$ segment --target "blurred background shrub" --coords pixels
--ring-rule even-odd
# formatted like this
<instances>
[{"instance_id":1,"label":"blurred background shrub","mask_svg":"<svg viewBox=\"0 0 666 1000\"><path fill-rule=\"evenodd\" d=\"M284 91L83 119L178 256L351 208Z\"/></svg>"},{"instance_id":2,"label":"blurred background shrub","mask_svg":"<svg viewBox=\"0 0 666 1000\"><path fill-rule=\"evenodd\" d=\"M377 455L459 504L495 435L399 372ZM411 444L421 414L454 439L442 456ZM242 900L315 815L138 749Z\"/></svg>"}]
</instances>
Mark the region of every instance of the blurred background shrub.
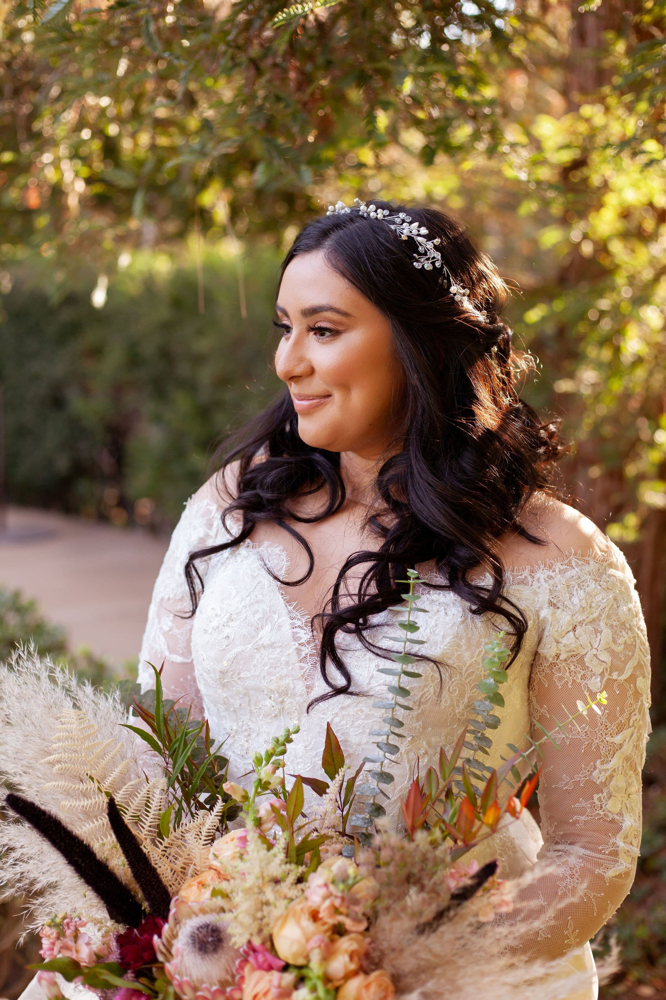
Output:
<instances>
[{"instance_id":1,"label":"blurred background shrub","mask_svg":"<svg viewBox=\"0 0 666 1000\"><path fill-rule=\"evenodd\" d=\"M256 248L243 263L222 244L205 252L203 261L185 247L177 257L154 251L135 252L117 272L109 289L85 260L69 261L66 268L30 255L11 270L11 290L3 298L4 316L0 326L0 378L4 384L7 493L15 503L72 511L122 524L174 525L185 499L202 481L212 444L256 411L278 384L268 365L271 315L280 260L275 250Z\"/></svg>"}]
</instances>

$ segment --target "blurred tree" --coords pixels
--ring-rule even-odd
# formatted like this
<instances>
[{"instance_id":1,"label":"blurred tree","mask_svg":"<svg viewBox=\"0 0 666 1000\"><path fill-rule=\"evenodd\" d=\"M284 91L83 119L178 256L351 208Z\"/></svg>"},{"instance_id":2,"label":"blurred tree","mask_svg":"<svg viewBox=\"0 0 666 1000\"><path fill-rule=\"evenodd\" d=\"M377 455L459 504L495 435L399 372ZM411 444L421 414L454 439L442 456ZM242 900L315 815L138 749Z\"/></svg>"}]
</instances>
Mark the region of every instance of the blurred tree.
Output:
<instances>
[{"instance_id":1,"label":"blurred tree","mask_svg":"<svg viewBox=\"0 0 666 1000\"><path fill-rule=\"evenodd\" d=\"M561 414L576 445L565 473L570 494L633 555L656 662L663 634L666 533L666 389L663 327L666 304L666 182L664 177L666 0L529 0L515 8L484 2L344 0L298 6L282 15L282 1L238 0L234 3L116 1L101 10L78 0L13 3L5 25L0 206L8 256L31 244L46 256L62 245L95 253L113 282L112 261L124 247L168 241L194 228L212 237L289 239L295 225L333 198L378 193L439 203L463 214L511 278L523 287L512 308L517 327L542 364L542 380L529 391L536 402ZM183 398L174 414L192 414L192 405Z\"/></svg>"},{"instance_id":2,"label":"blurred tree","mask_svg":"<svg viewBox=\"0 0 666 1000\"><path fill-rule=\"evenodd\" d=\"M182 235L192 222L198 195L203 226L225 232L230 205L237 232L275 226L314 207L313 179L332 167L343 174L360 162L367 167L389 142L420 144L422 161L431 162L437 153L473 149L496 151L502 141L494 67L500 55L507 54L515 19L487 0L474 3L361 0L327 6L276 24L283 3L248 0L225 3L118 0L101 10L73 0L57 0L49 6L21 0L6 21L2 65L5 196L9 242L23 241L48 250L51 241L82 242L116 253L114 238L128 222L139 242Z\"/></svg>"}]
</instances>

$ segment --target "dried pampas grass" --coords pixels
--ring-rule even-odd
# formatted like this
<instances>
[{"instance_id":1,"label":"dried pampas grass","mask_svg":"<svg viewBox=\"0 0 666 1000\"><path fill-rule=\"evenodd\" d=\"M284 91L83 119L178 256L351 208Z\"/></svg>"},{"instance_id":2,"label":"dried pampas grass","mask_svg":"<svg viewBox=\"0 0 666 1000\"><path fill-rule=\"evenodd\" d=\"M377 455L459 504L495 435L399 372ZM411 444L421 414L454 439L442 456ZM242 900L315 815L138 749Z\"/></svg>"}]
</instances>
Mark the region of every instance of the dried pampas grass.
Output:
<instances>
[{"instance_id":1,"label":"dried pampas grass","mask_svg":"<svg viewBox=\"0 0 666 1000\"><path fill-rule=\"evenodd\" d=\"M217 828L221 805L210 814L202 809L194 820L182 824L165 838L159 837L159 821L168 806L167 788L159 757L134 733L124 727L129 715L117 692L103 692L28 648L20 649L8 663L0 665L0 702L4 709L0 724L0 780L7 790L20 793L52 813L88 843L130 889L140 898L140 893L110 827L107 815L108 796L113 796L127 822L172 893L199 869ZM39 929L49 917L63 912L108 925L108 913L98 897L80 880L61 855L33 829L7 812L0 824L0 850L3 856L2 880L5 897L18 892L26 898L30 917L28 929Z\"/></svg>"},{"instance_id":2,"label":"dried pampas grass","mask_svg":"<svg viewBox=\"0 0 666 1000\"><path fill-rule=\"evenodd\" d=\"M372 966L384 969L392 978L398 1000L535 1000L589 1000L595 982L609 979L618 969L616 950L595 969L588 946L563 956L546 958L534 928L543 922L545 903L539 894L524 891L550 872L543 866L537 872L530 870L503 886L502 893L514 905L510 913L497 913L490 923L480 918L487 899L482 893L456 907L445 885L446 847L439 850L427 844L426 836L417 835L412 842L384 835L385 877L379 868L381 895L378 919L370 928ZM559 907L571 901L555 900L549 906L548 918L555 918Z\"/></svg>"}]
</instances>

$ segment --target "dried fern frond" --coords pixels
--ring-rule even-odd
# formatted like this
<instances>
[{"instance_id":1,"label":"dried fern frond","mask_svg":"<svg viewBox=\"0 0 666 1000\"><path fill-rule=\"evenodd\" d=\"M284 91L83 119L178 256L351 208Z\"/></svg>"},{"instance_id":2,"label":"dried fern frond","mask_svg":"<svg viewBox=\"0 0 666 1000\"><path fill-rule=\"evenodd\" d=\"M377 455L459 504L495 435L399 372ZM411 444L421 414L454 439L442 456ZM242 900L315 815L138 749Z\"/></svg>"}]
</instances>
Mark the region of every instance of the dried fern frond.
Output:
<instances>
[{"instance_id":1,"label":"dried fern frond","mask_svg":"<svg viewBox=\"0 0 666 1000\"><path fill-rule=\"evenodd\" d=\"M211 812L201 809L194 819L184 822L161 841L144 841L143 846L149 858L171 892L175 894L183 883L209 866L209 850L215 836L224 807L224 803L220 800Z\"/></svg>"}]
</instances>

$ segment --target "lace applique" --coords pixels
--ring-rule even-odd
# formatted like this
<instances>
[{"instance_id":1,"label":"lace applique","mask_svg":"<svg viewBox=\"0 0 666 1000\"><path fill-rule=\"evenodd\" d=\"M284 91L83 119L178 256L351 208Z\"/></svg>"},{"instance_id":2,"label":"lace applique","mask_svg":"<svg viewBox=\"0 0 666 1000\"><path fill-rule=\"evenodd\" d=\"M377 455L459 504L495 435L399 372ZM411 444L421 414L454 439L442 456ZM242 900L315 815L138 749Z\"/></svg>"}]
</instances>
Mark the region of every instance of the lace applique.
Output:
<instances>
[{"instance_id":1,"label":"lace applique","mask_svg":"<svg viewBox=\"0 0 666 1000\"><path fill-rule=\"evenodd\" d=\"M543 842L530 816L508 827L490 846L506 875L513 877L537 862L525 894L535 902L537 916L516 930L516 944L543 954L559 954L590 939L623 899L631 884L640 843L641 804L640 777L649 722L649 660L644 625L631 574L621 553L610 542L606 554L578 556L506 573L506 591L527 616L528 628L520 653L510 668L501 725L494 733L490 764L497 766L508 742L525 747L532 719L550 730L586 692L608 691L608 703L601 715L582 719L579 729L544 745L539 796ZM320 677L309 623L288 600L265 566L282 575L286 557L281 547L244 543L198 563L206 587L195 617L186 617L191 607L182 569L191 551L228 541L214 484L208 483L186 506L157 580L141 654L140 681L150 687L153 676L145 661L164 666L163 678L168 694L196 697L198 684L214 737L223 739L237 777L248 771L252 751L263 748L284 726L299 721L301 732L290 750L291 772L318 776L325 722L330 721L355 768L370 748L369 731L378 725L373 699L384 691L384 679L376 670L382 663L349 635L341 643L357 697L338 697L307 710L309 700L328 690ZM429 611L422 634L441 671L429 667L412 687L412 705L402 762L419 760L422 770L443 745L449 751L467 718L482 669L483 646L496 632L492 621L471 614L468 605L450 592L424 588L421 605ZM412 776L405 762L397 766L392 802L393 813ZM386 631L392 612L377 621L376 641L387 648ZM543 735L535 724L533 738Z\"/></svg>"}]
</instances>

